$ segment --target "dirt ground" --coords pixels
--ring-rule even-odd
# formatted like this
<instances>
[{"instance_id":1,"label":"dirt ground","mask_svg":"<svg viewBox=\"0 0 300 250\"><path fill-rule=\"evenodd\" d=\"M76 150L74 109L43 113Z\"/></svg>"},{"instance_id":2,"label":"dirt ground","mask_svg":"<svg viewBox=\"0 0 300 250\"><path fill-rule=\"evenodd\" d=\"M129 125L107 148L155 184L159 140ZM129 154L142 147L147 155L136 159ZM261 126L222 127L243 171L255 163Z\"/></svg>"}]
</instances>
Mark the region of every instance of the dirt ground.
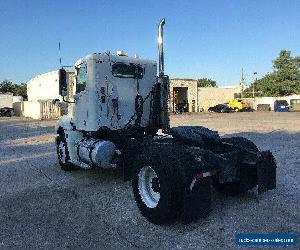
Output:
<instances>
[{"instance_id":1,"label":"dirt ground","mask_svg":"<svg viewBox=\"0 0 300 250\"><path fill-rule=\"evenodd\" d=\"M171 126L186 125L201 125L220 132L223 136L244 136L254 141L261 150L271 149L275 156L278 164L277 188L257 196L251 191L243 196L227 198L213 191L213 209L208 217L188 225L177 224L166 226L157 226L149 223L140 215L131 192L131 183L122 181L122 172L118 170L106 170L98 169L85 171L63 172L57 162L54 141L54 126L56 121L36 121L17 118L0 118L0 248L13 247L52 248L87 247L134 248L205 248L212 249L237 248L234 242L235 233L297 233L299 242L300 202L300 113L273 113L196 114L171 115Z\"/></svg>"}]
</instances>

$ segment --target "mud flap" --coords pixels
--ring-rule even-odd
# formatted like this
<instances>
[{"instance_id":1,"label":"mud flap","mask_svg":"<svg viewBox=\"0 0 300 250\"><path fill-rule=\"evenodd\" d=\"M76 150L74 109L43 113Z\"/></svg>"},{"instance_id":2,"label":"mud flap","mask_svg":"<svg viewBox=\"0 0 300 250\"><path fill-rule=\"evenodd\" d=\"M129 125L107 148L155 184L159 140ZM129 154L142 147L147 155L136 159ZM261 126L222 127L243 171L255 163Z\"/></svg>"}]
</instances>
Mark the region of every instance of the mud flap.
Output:
<instances>
[{"instance_id":1,"label":"mud flap","mask_svg":"<svg viewBox=\"0 0 300 250\"><path fill-rule=\"evenodd\" d=\"M206 217L210 212L211 210L211 182L210 178L205 178L201 179L194 179L188 189L183 200L184 202L183 206L182 221L185 224L191 223L191 222L200 218Z\"/></svg>"},{"instance_id":2,"label":"mud flap","mask_svg":"<svg viewBox=\"0 0 300 250\"><path fill-rule=\"evenodd\" d=\"M264 192L268 190L271 190L276 188L276 162L274 157L270 151L264 151L260 153L260 158L258 163L257 164L257 176L258 192L260 193Z\"/></svg>"}]
</instances>

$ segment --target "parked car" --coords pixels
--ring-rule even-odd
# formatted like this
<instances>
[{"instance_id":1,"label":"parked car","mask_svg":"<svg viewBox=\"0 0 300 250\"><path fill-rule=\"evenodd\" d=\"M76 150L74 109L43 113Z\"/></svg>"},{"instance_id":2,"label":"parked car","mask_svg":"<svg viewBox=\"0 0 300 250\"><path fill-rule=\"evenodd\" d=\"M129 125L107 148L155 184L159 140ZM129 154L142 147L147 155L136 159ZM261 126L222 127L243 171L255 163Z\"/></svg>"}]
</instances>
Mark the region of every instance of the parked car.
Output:
<instances>
[{"instance_id":1,"label":"parked car","mask_svg":"<svg viewBox=\"0 0 300 250\"><path fill-rule=\"evenodd\" d=\"M228 105L224 104L218 104L214 106L209 108L208 111L211 112L224 113L228 113L233 111Z\"/></svg>"},{"instance_id":2,"label":"parked car","mask_svg":"<svg viewBox=\"0 0 300 250\"><path fill-rule=\"evenodd\" d=\"M247 110L249 108L248 106L243 100L239 99L235 99L230 101L229 100L228 106L233 110L236 112L241 111Z\"/></svg>"},{"instance_id":3,"label":"parked car","mask_svg":"<svg viewBox=\"0 0 300 250\"><path fill-rule=\"evenodd\" d=\"M1 108L0 111L0 116L3 117L10 117L14 115L14 110L13 108L5 107L3 108Z\"/></svg>"},{"instance_id":4,"label":"parked car","mask_svg":"<svg viewBox=\"0 0 300 250\"><path fill-rule=\"evenodd\" d=\"M274 111L277 112L288 112L289 110L289 105L287 101L285 100L276 100L274 103Z\"/></svg>"}]
</instances>

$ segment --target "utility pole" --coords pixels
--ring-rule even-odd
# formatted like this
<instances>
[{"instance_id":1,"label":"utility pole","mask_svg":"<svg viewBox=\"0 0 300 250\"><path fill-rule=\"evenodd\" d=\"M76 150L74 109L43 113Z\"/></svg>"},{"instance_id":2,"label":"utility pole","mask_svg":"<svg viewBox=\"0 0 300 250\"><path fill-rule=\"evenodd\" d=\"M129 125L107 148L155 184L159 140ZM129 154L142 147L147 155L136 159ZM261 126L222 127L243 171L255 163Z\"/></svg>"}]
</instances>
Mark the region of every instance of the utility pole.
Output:
<instances>
[{"instance_id":1,"label":"utility pole","mask_svg":"<svg viewBox=\"0 0 300 250\"><path fill-rule=\"evenodd\" d=\"M256 77L257 73L258 72L254 72L253 75L253 100L255 97L255 83L257 79Z\"/></svg>"},{"instance_id":2,"label":"utility pole","mask_svg":"<svg viewBox=\"0 0 300 250\"><path fill-rule=\"evenodd\" d=\"M240 83L241 95L241 99L243 96L242 95L245 87L245 83L244 74L243 67L241 71Z\"/></svg>"}]
</instances>

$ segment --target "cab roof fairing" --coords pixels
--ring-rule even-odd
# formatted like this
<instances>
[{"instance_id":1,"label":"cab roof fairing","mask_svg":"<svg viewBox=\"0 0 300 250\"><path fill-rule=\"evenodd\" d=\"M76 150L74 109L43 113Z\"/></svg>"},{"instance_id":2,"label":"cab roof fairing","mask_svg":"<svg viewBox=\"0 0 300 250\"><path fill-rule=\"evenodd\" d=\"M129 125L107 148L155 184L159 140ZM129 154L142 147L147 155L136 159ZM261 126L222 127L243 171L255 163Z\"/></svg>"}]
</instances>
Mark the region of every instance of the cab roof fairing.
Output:
<instances>
[{"instance_id":1,"label":"cab roof fairing","mask_svg":"<svg viewBox=\"0 0 300 250\"><path fill-rule=\"evenodd\" d=\"M151 65L156 67L157 65L156 61L145 59L131 57L125 56L121 56L113 55L108 52L103 52L105 53L96 53L90 54L76 61L75 66L75 68L77 68L83 63L90 60L104 60L102 61L108 60L114 63L119 62L128 63L126 64L133 63L134 63L142 65Z\"/></svg>"}]
</instances>

